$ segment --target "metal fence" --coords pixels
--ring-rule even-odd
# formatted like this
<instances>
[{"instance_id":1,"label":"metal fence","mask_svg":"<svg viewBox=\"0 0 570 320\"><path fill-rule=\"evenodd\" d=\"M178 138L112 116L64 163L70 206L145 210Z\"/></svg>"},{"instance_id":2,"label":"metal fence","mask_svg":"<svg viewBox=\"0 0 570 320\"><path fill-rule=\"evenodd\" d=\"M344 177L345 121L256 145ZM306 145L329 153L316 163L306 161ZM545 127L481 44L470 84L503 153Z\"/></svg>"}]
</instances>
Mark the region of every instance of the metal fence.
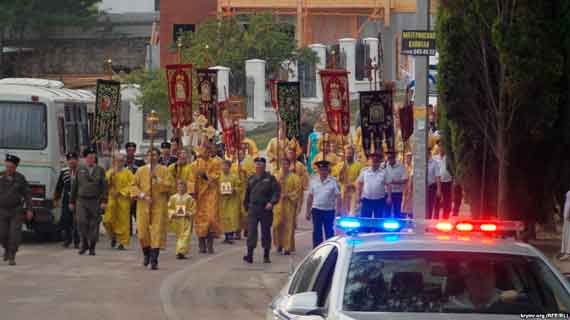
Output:
<instances>
[{"instance_id":1,"label":"metal fence","mask_svg":"<svg viewBox=\"0 0 570 320\"><path fill-rule=\"evenodd\" d=\"M316 97L316 67L314 63L308 63L299 61L298 66L298 78L300 82L301 88L301 93L303 98L311 98Z\"/></svg>"}]
</instances>

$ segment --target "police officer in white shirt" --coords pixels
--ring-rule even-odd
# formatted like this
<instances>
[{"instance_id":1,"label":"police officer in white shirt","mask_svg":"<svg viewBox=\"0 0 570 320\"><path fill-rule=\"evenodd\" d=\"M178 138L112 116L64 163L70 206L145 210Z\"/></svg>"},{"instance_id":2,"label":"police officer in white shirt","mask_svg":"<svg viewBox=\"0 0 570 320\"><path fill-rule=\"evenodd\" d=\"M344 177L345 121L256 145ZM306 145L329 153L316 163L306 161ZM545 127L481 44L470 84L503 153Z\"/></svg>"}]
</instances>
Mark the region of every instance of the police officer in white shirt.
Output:
<instances>
[{"instance_id":1,"label":"police officer in white shirt","mask_svg":"<svg viewBox=\"0 0 570 320\"><path fill-rule=\"evenodd\" d=\"M369 218L371 217L380 218L384 217L384 212L386 205L391 205L392 200L391 196L392 190L390 178L386 170L381 167L381 161L382 155L378 153L374 153L369 156L372 166L362 169L357 181L358 183L358 193L361 204L361 216Z\"/></svg>"},{"instance_id":2,"label":"police officer in white shirt","mask_svg":"<svg viewBox=\"0 0 570 320\"><path fill-rule=\"evenodd\" d=\"M388 159L386 165L386 169L389 176L392 194L391 201L392 199L391 205L386 205L386 209L385 216L391 216L397 218L403 218L401 214L402 201L403 197L403 193L409 178L408 174L406 169L401 163L397 162L395 153L391 150L388 154Z\"/></svg>"},{"instance_id":3,"label":"police officer in white shirt","mask_svg":"<svg viewBox=\"0 0 570 320\"><path fill-rule=\"evenodd\" d=\"M330 162L325 160L316 162L318 170L318 176L312 178L309 188L309 193L307 201L307 207L306 218L309 222L312 218L313 224L313 248L323 242L323 230L325 235L325 240L334 236L334 227L335 211L340 214L342 203L340 188L336 178L329 176L330 168Z\"/></svg>"},{"instance_id":4,"label":"police officer in white shirt","mask_svg":"<svg viewBox=\"0 0 570 320\"><path fill-rule=\"evenodd\" d=\"M427 180L428 188L428 203L426 215L426 219L437 219L438 215L434 215L434 210L436 201L441 195L441 184L440 177L441 175L439 166L438 161L432 158L430 149L428 152L428 162Z\"/></svg>"},{"instance_id":5,"label":"police officer in white shirt","mask_svg":"<svg viewBox=\"0 0 570 320\"><path fill-rule=\"evenodd\" d=\"M436 200L434 217L438 217L440 213L440 209L443 209L443 219L448 219L450 215L451 210L452 194L453 178L448 169L447 163L447 159L445 151L443 144L439 144L439 154L433 157L438 162L440 174L441 190L441 196Z\"/></svg>"}]
</instances>

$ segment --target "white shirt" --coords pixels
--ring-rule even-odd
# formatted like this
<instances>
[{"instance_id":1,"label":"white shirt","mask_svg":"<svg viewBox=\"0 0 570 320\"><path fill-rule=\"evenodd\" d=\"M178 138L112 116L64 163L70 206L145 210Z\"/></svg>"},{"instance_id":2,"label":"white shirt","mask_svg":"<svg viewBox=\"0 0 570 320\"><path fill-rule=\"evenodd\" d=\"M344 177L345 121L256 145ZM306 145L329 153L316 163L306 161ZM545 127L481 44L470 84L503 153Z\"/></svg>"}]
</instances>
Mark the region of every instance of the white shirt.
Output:
<instances>
[{"instance_id":1,"label":"white shirt","mask_svg":"<svg viewBox=\"0 0 570 320\"><path fill-rule=\"evenodd\" d=\"M386 169L379 168L378 170L374 171L371 167L367 167L361 171L357 181L360 183L363 183L362 198L370 200L376 200L384 198L386 194L386 186L391 182L390 177Z\"/></svg>"},{"instance_id":2,"label":"white shirt","mask_svg":"<svg viewBox=\"0 0 570 320\"><path fill-rule=\"evenodd\" d=\"M407 171L405 167L401 164L397 162L392 166L388 163L387 162L386 168L390 181L400 181L409 179L409 176ZM392 192L395 193L403 193L403 192L405 188L405 184L392 184Z\"/></svg>"},{"instance_id":3,"label":"white shirt","mask_svg":"<svg viewBox=\"0 0 570 320\"><path fill-rule=\"evenodd\" d=\"M440 178L442 183L445 183L452 182L452 177L447 167L447 159L445 154L442 158L440 155L436 155L435 157L434 155L434 160L438 161L438 163L440 170Z\"/></svg>"},{"instance_id":4,"label":"white shirt","mask_svg":"<svg viewBox=\"0 0 570 320\"><path fill-rule=\"evenodd\" d=\"M428 186L430 186L436 183L436 177L441 177L441 175L438 161L433 159L429 159L431 160L428 160L428 165L427 180Z\"/></svg>"},{"instance_id":5,"label":"white shirt","mask_svg":"<svg viewBox=\"0 0 570 320\"><path fill-rule=\"evenodd\" d=\"M326 211L335 210L336 208L336 199L340 192L340 187L335 177L328 176L323 182L319 176L314 176L311 181L309 188L309 194L313 197L312 208Z\"/></svg>"}]
</instances>

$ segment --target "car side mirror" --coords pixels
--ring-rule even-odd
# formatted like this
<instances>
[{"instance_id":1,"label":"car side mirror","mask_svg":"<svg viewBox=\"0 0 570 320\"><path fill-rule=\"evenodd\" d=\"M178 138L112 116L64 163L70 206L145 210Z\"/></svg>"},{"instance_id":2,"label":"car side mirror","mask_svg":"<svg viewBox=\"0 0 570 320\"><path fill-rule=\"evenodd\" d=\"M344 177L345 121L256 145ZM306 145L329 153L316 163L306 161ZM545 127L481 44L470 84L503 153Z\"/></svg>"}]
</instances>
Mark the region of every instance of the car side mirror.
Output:
<instances>
[{"instance_id":1,"label":"car side mirror","mask_svg":"<svg viewBox=\"0 0 570 320\"><path fill-rule=\"evenodd\" d=\"M300 293L290 296L286 304L286 311L291 314L298 315L307 315L314 310L318 309L317 303L318 299L316 292L303 292L305 293Z\"/></svg>"}]
</instances>

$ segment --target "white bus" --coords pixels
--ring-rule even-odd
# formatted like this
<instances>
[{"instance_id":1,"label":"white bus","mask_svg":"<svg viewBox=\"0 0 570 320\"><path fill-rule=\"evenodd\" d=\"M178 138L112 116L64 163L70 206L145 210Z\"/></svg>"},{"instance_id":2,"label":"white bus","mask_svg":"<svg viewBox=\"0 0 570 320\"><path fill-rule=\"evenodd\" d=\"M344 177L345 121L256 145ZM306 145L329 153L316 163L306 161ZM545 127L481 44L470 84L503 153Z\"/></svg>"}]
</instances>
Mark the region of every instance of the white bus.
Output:
<instances>
[{"instance_id":1,"label":"white bus","mask_svg":"<svg viewBox=\"0 0 570 320\"><path fill-rule=\"evenodd\" d=\"M56 231L60 210L53 210L53 196L59 172L64 163L66 153L72 151L79 152L90 143L90 125L94 109L95 95L90 91L65 89L63 83L49 80L17 78L19 79L0 79L0 171L3 170L3 161L7 152L20 157L21 161L18 170L25 175L31 186L35 217L32 223L26 226L41 234L50 234Z\"/></svg>"}]
</instances>

